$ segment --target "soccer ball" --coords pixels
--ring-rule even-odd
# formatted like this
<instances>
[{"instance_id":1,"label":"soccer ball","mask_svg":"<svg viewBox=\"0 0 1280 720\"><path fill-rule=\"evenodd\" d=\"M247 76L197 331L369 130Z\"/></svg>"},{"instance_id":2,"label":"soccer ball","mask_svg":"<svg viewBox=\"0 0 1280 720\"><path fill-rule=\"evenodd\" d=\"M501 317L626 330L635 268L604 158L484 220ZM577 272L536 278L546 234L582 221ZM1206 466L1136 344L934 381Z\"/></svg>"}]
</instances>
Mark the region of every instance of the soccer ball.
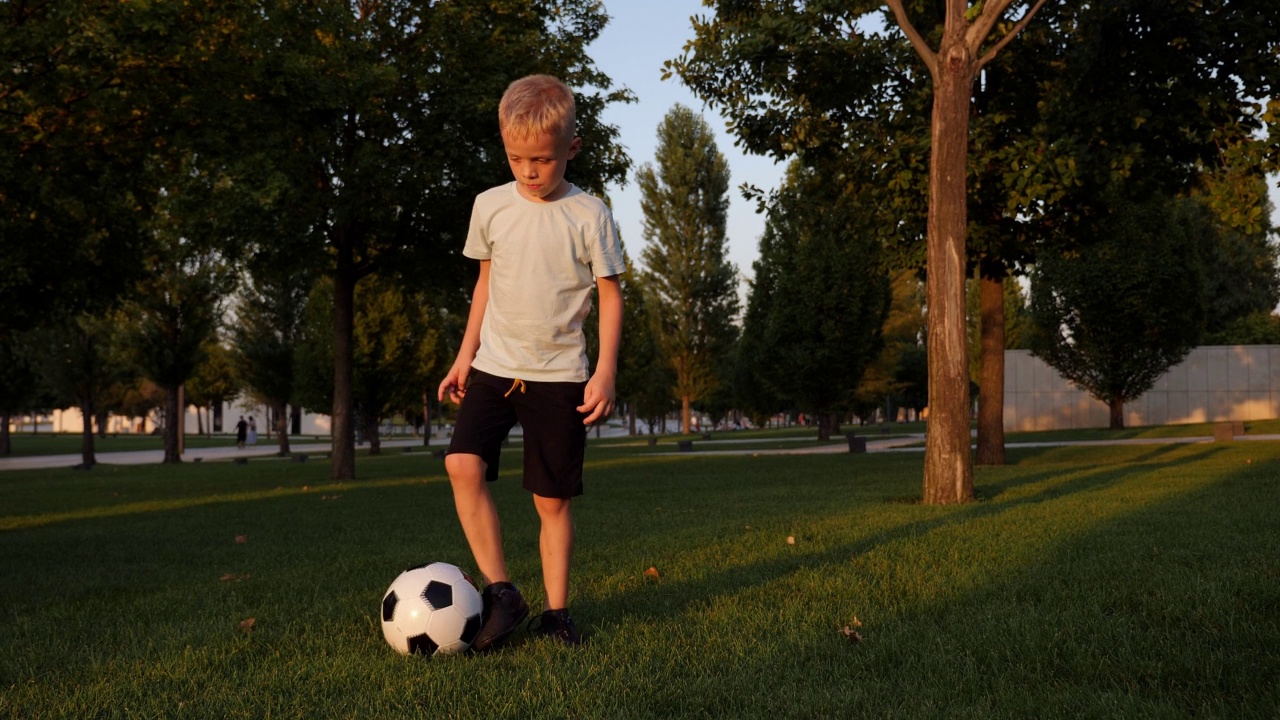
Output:
<instances>
[{"instance_id":1,"label":"soccer ball","mask_svg":"<svg viewBox=\"0 0 1280 720\"><path fill-rule=\"evenodd\" d=\"M382 601L381 612L383 633L388 644L400 654L446 655L467 651L481 627L483 602L471 579L461 569L448 563L436 562L408 569L398 576L389 587Z\"/></svg>"}]
</instances>

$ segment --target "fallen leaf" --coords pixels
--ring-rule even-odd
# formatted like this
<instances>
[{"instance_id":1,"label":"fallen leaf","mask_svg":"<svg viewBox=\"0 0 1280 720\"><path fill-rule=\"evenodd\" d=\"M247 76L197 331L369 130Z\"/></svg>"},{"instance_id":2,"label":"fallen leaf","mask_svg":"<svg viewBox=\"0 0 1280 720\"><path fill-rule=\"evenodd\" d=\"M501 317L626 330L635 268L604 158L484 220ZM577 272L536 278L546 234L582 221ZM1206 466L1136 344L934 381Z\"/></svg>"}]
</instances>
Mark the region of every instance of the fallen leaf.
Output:
<instances>
[{"instance_id":1,"label":"fallen leaf","mask_svg":"<svg viewBox=\"0 0 1280 720\"><path fill-rule=\"evenodd\" d=\"M255 629L256 619L251 617L241 621L238 626L239 630L246 632L250 632Z\"/></svg>"},{"instance_id":2,"label":"fallen leaf","mask_svg":"<svg viewBox=\"0 0 1280 720\"><path fill-rule=\"evenodd\" d=\"M234 575L230 573L226 573L218 579L223 582L227 582L231 581L235 579Z\"/></svg>"},{"instance_id":3,"label":"fallen leaf","mask_svg":"<svg viewBox=\"0 0 1280 720\"><path fill-rule=\"evenodd\" d=\"M855 614L851 622L851 626L855 628L859 628L863 625Z\"/></svg>"},{"instance_id":4,"label":"fallen leaf","mask_svg":"<svg viewBox=\"0 0 1280 720\"><path fill-rule=\"evenodd\" d=\"M852 643L858 643L863 640L863 636L858 632L846 624L843 629L842 632L846 639Z\"/></svg>"},{"instance_id":5,"label":"fallen leaf","mask_svg":"<svg viewBox=\"0 0 1280 720\"><path fill-rule=\"evenodd\" d=\"M795 545L796 541L794 537L795 536L788 536L786 540L787 544L791 545Z\"/></svg>"},{"instance_id":6,"label":"fallen leaf","mask_svg":"<svg viewBox=\"0 0 1280 720\"><path fill-rule=\"evenodd\" d=\"M660 579L660 574L656 567L651 566L651 567L644 571L643 575L647 578L654 580Z\"/></svg>"},{"instance_id":7,"label":"fallen leaf","mask_svg":"<svg viewBox=\"0 0 1280 720\"><path fill-rule=\"evenodd\" d=\"M235 538L235 544L246 544L248 539L248 535L236 535Z\"/></svg>"}]
</instances>

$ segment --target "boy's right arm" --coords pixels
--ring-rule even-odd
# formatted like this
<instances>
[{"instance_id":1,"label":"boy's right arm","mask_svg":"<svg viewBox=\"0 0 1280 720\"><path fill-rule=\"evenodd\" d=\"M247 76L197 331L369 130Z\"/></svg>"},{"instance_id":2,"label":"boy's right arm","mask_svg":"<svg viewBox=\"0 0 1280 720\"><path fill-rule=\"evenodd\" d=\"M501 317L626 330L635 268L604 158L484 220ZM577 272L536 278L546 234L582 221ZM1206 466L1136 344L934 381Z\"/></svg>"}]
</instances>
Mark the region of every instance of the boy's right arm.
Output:
<instances>
[{"instance_id":1,"label":"boy's right arm","mask_svg":"<svg viewBox=\"0 0 1280 720\"><path fill-rule=\"evenodd\" d=\"M447 395L454 403L460 403L466 392L466 386L472 363L480 345L480 330L487 305L489 290L489 282L490 260L481 260L479 276L474 289L466 328L457 358L439 387L438 400L443 401Z\"/></svg>"}]
</instances>

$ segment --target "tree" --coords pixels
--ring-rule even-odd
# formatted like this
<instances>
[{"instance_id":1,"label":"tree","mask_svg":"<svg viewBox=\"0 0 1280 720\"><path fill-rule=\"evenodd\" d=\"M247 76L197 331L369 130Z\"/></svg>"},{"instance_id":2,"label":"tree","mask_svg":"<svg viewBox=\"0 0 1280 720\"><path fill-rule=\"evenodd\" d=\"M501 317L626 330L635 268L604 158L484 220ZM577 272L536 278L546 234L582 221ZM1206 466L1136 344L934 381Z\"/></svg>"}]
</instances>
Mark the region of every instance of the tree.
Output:
<instances>
[{"instance_id":1,"label":"tree","mask_svg":"<svg viewBox=\"0 0 1280 720\"><path fill-rule=\"evenodd\" d=\"M54 405L60 407L76 406L80 409L83 421L81 451L82 468L92 468L96 463L93 422L97 415L98 403L110 387L131 377L132 373L117 317L97 317L83 314L37 330L31 338L38 374L51 393Z\"/></svg>"},{"instance_id":2,"label":"tree","mask_svg":"<svg viewBox=\"0 0 1280 720\"><path fill-rule=\"evenodd\" d=\"M215 335L221 315L222 289L230 284L229 270L218 253L200 249L199 244L180 234L181 229L165 221L175 218L166 215L156 223L157 247L150 259L154 274L140 283L125 308L131 320L129 345L134 363L145 376L166 392L164 412L164 463L180 463L179 440L179 417L186 405L179 398L181 388L205 359L204 348Z\"/></svg>"},{"instance_id":3,"label":"tree","mask_svg":"<svg viewBox=\"0 0 1280 720\"><path fill-rule=\"evenodd\" d=\"M409 293L400 285L386 278L374 276L360 286L356 299L353 343L353 400L362 435L369 439L374 454L380 450L379 424L394 412L410 412L420 407L423 390L448 359L438 346L442 341L441 330L447 321L442 313L431 304L427 293ZM332 282L326 278L319 281L310 293L304 313L296 361L297 402L311 408L328 406L333 386L329 376L333 372L331 330L327 309L331 306Z\"/></svg>"},{"instance_id":4,"label":"tree","mask_svg":"<svg viewBox=\"0 0 1280 720\"><path fill-rule=\"evenodd\" d=\"M1107 198L1125 191L1135 199L1155 191L1182 193L1202 169L1228 164L1231 155L1242 155L1253 176L1274 169L1278 145L1247 142L1259 129L1280 119L1275 94L1274 30L1280 6L1260 0L1244 0L1208 5L1196 1L1129 0L1105 3L1049 3L1018 35L1017 52L999 52L982 68L969 109L969 223L965 246L989 288L984 312L998 312L1003 277L1025 271L1046 239L1069 243L1098 234L1089 224L1106 213ZM900 267L920 267L925 257L915 249L917 202L930 128L924 109L937 84L915 70L903 50L923 45L876 28L896 22L877 13L883 3L717 3L714 20L694 19L695 36L682 57L668 64L700 96L724 110L738 139L750 150L780 157L819 154L875 170L883 190L884 228L901 252ZM922 40L939 45L964 24L955 20L968 3L903 3ZM990 13L1032 4L975 3L968 39L976 39ZM1000 402L989 402L1002 381L982 381L979 402L999 411ZM1002 23L985 58L1021 26ZM979 447L988 441L991 414L979 414ZM1002 352L993 351L986 375L998 379ZM987 345L997 351L1003 344L996 335ZM1063 225L1080 225L1078 232L1061 233Z\"/></svg>"},{"instance_id":5,"label":"tree","mask_svg":"<svg viewBox=\"0 0 1280 720\"><path fill-rule=\"evenodd\" d=\"M729 171L725 159L716 146L713 133L703 118L687 108L676 104L658 127L657 165L645 164L637 173L644 216L643 234L647 243L642 255L646 269L643 281L652 294L649 300L659 320L657 340L675 376L674 396L681 404L682 432L691 433L692 403L710 394L720 383L719 368L724 364L736 333L733 323L738 307L736 268L726 258L725 228L728 200Z\"/></svg>"},{"instance_id":6,"label":"tree","mask_svg":"<svg viewBox=\"0 0 1280 720\"><path fill-rule=\"evenodd\" d=\"M848 197L844 177L793 162L781 189L772 200L756 271L768 279L768 297L762 313L749 315L748 321L763 322L758 345L752 348L763 379L796 408L819 419L819 439L829 439L841 412L853 408L856 387L882 347L881 333L890 303L890 280L883 269L878 234L868 230L870 213L862 213L860 199Z\"/></svg>"},{"instance_id":7,"label":"tree","mask_svg":"<svg viewBox=\"0 0 1280 720\"><path fill-rule=\"evenodd\" d=\"M34 409L40 395L39 377L31 343L30 333L11 333L7 335L0 334L0 368L4 368L4 372L0 373L0 456L9 456L11 452L10 424L14 416Z\"/></svg>"},{"instance_id":8,"label":"tree","mask_svg":"<svg viewBox=\"0 0 1280 720\"><path fill-rule=\"evenodd\" d=\"M268 3L213 0L161 3L51 0L0 4L0 148L0 232L6 240L0 260L0 329L36 326L52 315L103 314L151 270L145 260L154 239L146 227L176 181L191 179L172 174L185 158L235 155L242 128L226 122L228 108L237 106L224 100L245 96L242 47L246 30L271 15Z\"/></svg>"},{"instance_id":9,"label":"tree","mask_svg":"<svg viewBox=\"0 0 1280 720\"><path fill-rule=\"evenodd\" d=\"M185 398L188 404L200 410L222 405L235 399L240 393L242 388L235 371L235 362L231 352L220 338L214 337L207 340L201 352L205 359L196 369L195 373L186 383ZM205 426L205 432L209 433L213 432L212 419Z\"/></svg>"},{"instance_id":10,"label":"tree","mask_svg":"<svg viewBox=\"0 0 1280 720\"><path fill-rule=\"evenodd\" d=\"M423 293L410 293L386 279L375 276L363 284L357 294L354 342L354 400L363 434L369 440L371 455L380 453L379 425L382 421L396 412L406 412L419 405L424 389L428 387L433 376L443 365L437 346L440 340L438 315Z\"/></svg>"},{"instance_id":11,"label":"tree","mask_svg":"<svg viewBox=\"0 0 1280 720\"><path fill-rule=\"evenodd\" d=\"M303 312L312 283L310 274L306 270L278 273L263 269L254 275L242 289L235 310L235 319L230 328L231 352L237 375L252 393L270 408L275 419L280 455L289 454L289 417L287 406L294 401L295 348L300 338Z\"/></svg>"},{"instance_id":12,"label":"tree","mask_svg":"<svg viewBox=\"0 0 1280 720\"><path fill-rule=\"evenodd\" d=\"M1042 254L1032 276L1031 309L1036 332L1032 336L1032 351L1068 379L1109 405L1111 428L1123 428L1123 404L1145 393L1161 375L1185 357L1202 335L1205 316L1200 299L1204 282L1200 252L1204 237L1215 231L1210 213L1196 201L1155 197L1142 204L1121 204L1101 225L1103 235L1072 254Z\"/></svg>"},{"instance_id":13,"label":"tree","mask_svg":"<svg viewBox=\"0 0 1280 720\"><path fill-rule=\"evenodd\" d=\"M883 348L868 368L855 393L856 411L863 418L869 417L873 409L883 405L886 421L893 421L897 415L897 407L905 406L915 408L924 406L927 382L927 365L923 348L925 325L923 287L916 273L908 270L896 272L890 281L890 302L882 330Z\"/></svg>"},{"instance_id":14,"label":"tree","mask_svg":"<svg viewBox=\"0 0 1280 720\"><path fill-rule=\"evenodd\" d=\"M460 252L476 193L510 179L497 126L497 105L506 86L523 74L552 73L579 90L577 124L585 146L572 165L569 179L585 189L597 191L623 177L628 163L616 141L617 129L602 123L601 114L608 103L630 99L627 92L610 92L611 80L596 69L584 50L608 20L601 4L584 0L447 0L431 3L396 0L376 3L327 0L319 3L273 5L246 73L251 83L236 117L255 117L256 132L241 154L255 162L237 161L238 175L253 191L246 193L246 213L278 229L252 239L251 251L287 262L303 257L332 280L332 395L333 447L331 475L336 480L354 478L354 407L355 295L358 283L376 274L404 278L408 284L461 287L464 275Z\"/></svg>"},{"instance_id":15,"label":"tree","mask_svg":"<svg viewBox=\"0 0 1280 720\"><path fill-rule=\"evenodd\" d=\"M802 152L843 136L846 123L863 129L873 138L887 133L870 126L878 112L893 106L896 98L912 95L911 70L904 68L902 52L883 39L858 33L857 23L879 4L855 4L828 15L806 3L776 10L725 2L717 4L718 22L695 21L697 38L670 67L704 98L725 104L735 130L748 146L783 154ZM928 70L933 100L931 121L926 253L928 314L930 432L927 439L923 495L926 503L964 502L973 499L964 311L967 211L967 157L972 89L979 72L1026 26L1045 0L1025 8L1017 22L1001 22L1013 0L982 3L970 9L966 1L950 0L945 4L936 50L913 24L901 0L887 0L893 17ZM842 35L841 54L803 51L813 26ZM809 115L807 102L790 103L788 98L805 97L788 87L797 80L812 92L823 113L838 103L839 112ZM855 87L857 97L832 96L845 84ZM897 180L910 184L911 173L898 167ZM865 77L849 70L867 68Z\"/></svg>"}]
</instances>

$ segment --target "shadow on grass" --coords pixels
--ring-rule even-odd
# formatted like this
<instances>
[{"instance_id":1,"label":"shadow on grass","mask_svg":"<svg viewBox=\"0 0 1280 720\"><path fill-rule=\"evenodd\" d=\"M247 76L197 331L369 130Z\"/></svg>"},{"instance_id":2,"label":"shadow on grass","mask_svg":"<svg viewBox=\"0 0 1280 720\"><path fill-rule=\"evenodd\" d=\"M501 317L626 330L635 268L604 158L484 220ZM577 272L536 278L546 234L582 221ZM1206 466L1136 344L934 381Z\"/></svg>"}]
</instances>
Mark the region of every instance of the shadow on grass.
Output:
<instances>
[{"instance_id":1,"label":"shadow on grass","mask_svg":"<svg viewBox=\"0 0 1280 720\"><path fill-rule=\"evenodd\" d=\"M773 582L804 569L842 563L893 543L968 524L992 520L1021 508L1100 491L1130 478L1136 471L1131 463L1089 468L1048 468L1028 476L1022 475L997 484L992 491L993 499L1015 487L1038 488L1024 495L961 505L935 507L916 505L906 511L923 517L871 533L854 541L837 544L816 552L797 550L743 567L736 566L692 580L668 577L658 586L629 588L601 597L597 607L585 607L588 613L603 617L627 614L654 619L687 610L690 605L718 595L734 594L764 582ZM1164 462L1144 462L1142 472L1169 473L1186 462L1187 458L1171 458ZM815 525L841 516L845 508L838 507L823 515L808 513L805 518L806 524ZM633 542L612 550L597 551L605 555L615 552L625 555L638 543ZM901 496L881 495L881 502L891 502ZM783 505L776 509L783 514L791 512ZM693 484L697 479L692 476L683 480ZM680 478L671 481L680 485Z\"/></svg>"}]
</instances>

